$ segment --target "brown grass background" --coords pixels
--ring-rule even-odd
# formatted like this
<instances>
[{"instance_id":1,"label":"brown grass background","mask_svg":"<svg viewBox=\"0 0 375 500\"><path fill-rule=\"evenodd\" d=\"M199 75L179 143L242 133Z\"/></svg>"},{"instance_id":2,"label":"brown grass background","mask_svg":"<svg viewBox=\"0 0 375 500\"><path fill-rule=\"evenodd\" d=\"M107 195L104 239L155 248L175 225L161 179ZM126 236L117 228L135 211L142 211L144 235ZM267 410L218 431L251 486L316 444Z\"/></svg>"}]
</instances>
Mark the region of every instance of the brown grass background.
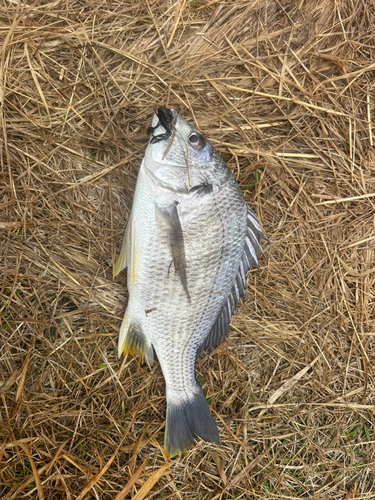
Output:
<instances>
[{"instance_id":1,"label":"brown grass background","mask_svg":"<svg viewBox=\"0 0 375 500\"><path fill-rule=\"evenodd\" d=\"M374 0L158 0L130 1L110 0L0 1L0 245L0 499L199 499L375 499L374 297L375 191L374 143L375 5ZM183 458L169 462L162 452L165 412L164 382L158 362L151 370L132 357L116 358L117 335L127 300L125 272L113 281L112 272L131 205L137 173L148 140L145 131L156 105L170 106L197 125L223 155L271 239L260 273L253 269L248 276L248 290L232 321L231 333L212 354L205 354L197 364L197 373L219 428L223 446L214 448L199 440Z\"/></svg>"}]
</instances>

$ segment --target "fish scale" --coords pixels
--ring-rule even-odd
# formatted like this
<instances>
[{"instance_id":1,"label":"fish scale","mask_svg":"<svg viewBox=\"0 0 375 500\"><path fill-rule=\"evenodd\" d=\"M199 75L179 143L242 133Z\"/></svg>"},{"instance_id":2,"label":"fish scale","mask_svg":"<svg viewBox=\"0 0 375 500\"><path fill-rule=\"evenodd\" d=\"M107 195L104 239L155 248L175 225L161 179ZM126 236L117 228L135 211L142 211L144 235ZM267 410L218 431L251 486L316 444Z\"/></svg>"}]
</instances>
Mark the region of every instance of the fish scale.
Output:
<instances>
[{"instance_id":1,"label":"fish scale","mask_svg":"<svg viewBox=\"0 0 375 500\"><path fill-rule=\"evenodd\" d=\"M256 253L261 250L259 242L264 236L253 211L247 206L240 188L224 162L204 136L174 111L160 107L156 113L149 129L151 138L140 168L131 212L120 255L114 270L115 275L124 268L128 268L129 301L120 331L119 354L130 352L139 355L151 365L156 354L165 379L167 406L165 441L166 452L172 456L183 453L197 436L214 443L220 443L218 431L210 412L202 390L195 379L195 359L203 350L215 347L227 332L231 315L245 288L245 273L253 263L258 264Z\"/></svg>"}]
</instances>

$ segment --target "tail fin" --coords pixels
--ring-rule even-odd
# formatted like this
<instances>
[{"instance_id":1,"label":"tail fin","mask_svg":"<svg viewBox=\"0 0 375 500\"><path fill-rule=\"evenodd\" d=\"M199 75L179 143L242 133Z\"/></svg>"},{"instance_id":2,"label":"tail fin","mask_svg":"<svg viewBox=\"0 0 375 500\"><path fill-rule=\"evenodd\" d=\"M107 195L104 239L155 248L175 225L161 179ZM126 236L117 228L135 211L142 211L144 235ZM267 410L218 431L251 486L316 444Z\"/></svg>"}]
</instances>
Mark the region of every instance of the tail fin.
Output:
<instances>
[{"instance_id":1,"label":"tail fin","mask_svg":"<svg viewBox=\"0 0 375 500\"><path fill-rule=\"evenodd\" d=\"M191 444L196 436L213 443L220 444L220 440L218 430L211 414L203 392L197 383L197 392L195 392L191 399L187 399L182 403L176 404L168 398L164 446L167 453L170 457L183 454Z\"/></svg>"}]
</instances>

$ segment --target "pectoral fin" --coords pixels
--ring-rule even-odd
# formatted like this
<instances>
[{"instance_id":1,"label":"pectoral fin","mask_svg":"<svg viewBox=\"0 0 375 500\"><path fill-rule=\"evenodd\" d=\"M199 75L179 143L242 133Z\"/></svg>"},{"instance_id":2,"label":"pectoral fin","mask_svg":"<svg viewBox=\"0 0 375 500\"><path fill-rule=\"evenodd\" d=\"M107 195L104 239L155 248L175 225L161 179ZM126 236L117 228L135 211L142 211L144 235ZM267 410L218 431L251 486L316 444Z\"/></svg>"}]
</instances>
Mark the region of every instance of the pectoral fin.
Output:
<instances>
[{"instance_id":1,"label":"pectoral fin","mask_svg":"<svg viewBox=\"0 0 375 500\"><path fill-rule=\"evenodd\" d=\"M175 271L179 276L183 287L188 299L190 300L190 296L188 290L186 271L186 260L183 235L181 224L177 208L178 202L174 201L173 203L166 207L155 206L156 210L156 220L160 230L164 233L170 248L170 249Z\"/></svg>"}]
</instances>

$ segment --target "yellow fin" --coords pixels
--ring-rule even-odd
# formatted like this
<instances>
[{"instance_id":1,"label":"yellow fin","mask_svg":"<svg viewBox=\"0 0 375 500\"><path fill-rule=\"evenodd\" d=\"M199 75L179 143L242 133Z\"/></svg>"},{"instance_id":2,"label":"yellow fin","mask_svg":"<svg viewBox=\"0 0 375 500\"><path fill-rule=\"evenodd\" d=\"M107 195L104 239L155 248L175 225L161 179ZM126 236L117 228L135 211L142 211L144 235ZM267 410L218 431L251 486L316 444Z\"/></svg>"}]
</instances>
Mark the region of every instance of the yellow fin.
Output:
<instances>
[{"instance_id":1,"label":"yellow fin","mask_svg":"<svg viewBox=\"0 0 375 500\"><path fill-rule=\"evenodd\" d=\"M148 342L139 324L131 321L127 313L126 312L120 330L118 349L118 354L119 358L123 354L132 354L140 357L143 362L147 362L151 367L154 360L154 354L152 345Z\"/></svg>"}]
</instances>

